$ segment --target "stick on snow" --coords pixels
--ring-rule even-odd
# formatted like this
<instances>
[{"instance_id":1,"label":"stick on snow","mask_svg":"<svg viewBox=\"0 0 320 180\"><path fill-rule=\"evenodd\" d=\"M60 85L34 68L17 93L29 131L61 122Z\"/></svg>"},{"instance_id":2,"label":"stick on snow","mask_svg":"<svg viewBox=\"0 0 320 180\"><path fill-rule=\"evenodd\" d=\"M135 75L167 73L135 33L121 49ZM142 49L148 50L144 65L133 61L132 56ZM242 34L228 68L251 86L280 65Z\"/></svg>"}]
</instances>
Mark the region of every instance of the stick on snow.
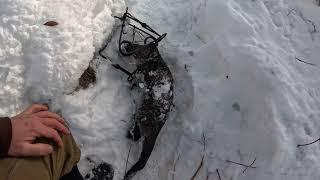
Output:
<instances>
[{"instance_id":1,"label":"stick on snow","mask_svg":"<svg viewBox=\"0 0 320 180\"><path fill-rule=\"evenodd\" d=\"M197 175L202 167L203 165L204 158L205 154L206 146L206 139L204 133L203 135L203 153L200 164L199 165L196 171L192 177L191 180L194 180Z\"/></svg>"},{"instance_id":2,"label":"stick on snow","mask_svg":"<svg viewBox=\"0 0 320 180\"><path fill-rule=\"evenodd\" d=\"M216 169L216 170L219 180L221 180L221 175L220 177L219 169Z\"/></svg>"},{"instance_id":3,"label":"stick on snow","mask_svg":"<svg viewBox=\"0 0 320 180\"><path fill-rule=\"evenodd\" d=\"M247 168L253 168L254 169L258 167L252 166L255 162L256 161L256 157L253 162L254 163L252 163L249 165L247 165L240 163L229 160L226 160L226 162L235 164L246 167L245 171Z\"/></svg>"},{"instance_id":4,"label":"stick on snow","mask_svg":"<svg viewBox=\"0 0 320 180\"><path fill-rule=\"evenodd\" d=\"M320 138L310 143L304 144L300 144L296 146L299 147L311 145L319 141L320 141Z\"/></svg>"},{"instance_id":5,"label":"stick on snow","mask_svg":"<svg viewBox=\"0 0 320 180\"><path fill-rule=\"evenodd\" d=\"M304 61L296 57L295 58L295 59L301 62L312 66L316 66L317 68L317 65L315 64Z\"/></svg>"}]
</instances>

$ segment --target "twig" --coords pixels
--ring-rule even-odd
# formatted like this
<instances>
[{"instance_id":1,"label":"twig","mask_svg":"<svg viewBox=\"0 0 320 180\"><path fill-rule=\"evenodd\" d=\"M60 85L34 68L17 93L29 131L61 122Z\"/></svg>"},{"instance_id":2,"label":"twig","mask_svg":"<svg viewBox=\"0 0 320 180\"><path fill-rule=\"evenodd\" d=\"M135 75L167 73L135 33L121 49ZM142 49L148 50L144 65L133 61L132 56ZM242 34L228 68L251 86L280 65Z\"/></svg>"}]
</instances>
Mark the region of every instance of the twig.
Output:
<instances>
[{"instance_id":1,"label":"twig","mask_svg":"<svg viewBox=\"0 0 320 180\"><path fill-rule=\"evenodd\" d=\"M304 61L296 57L294 58L299 61L312 66L316 66L317 68L317 65L315 64Z\"/></svg>"},{"instance_id":2,"label":"twig","mask_svg":"<svg viewBox=\"0 0 320 180\"><path fill-rule=\"evenodd\" d=\"M305 20L310 23L311 23L311 24L313 27L313 31L309 33L316 33L317 31L317 30L316 26L314 22L308 19Z\"/></svg>"},{"instance_id":3,"label":"twig","mask_svg":"<svg viewBox=\"0 0 320 180\"><path fill-rule=\"evenodd\" d=\"M287 15L288 17L294 10L295 12L295 9L291 9Z\"/></svg>"},{"instance_id":4,"label":"twig","mask_svg":"<svg viewBox=\"0 0 320 180\"><path fill-rule=\"evenodd\" d=\"M125 167L125 173L124 174L127 172L127 168L129 157L131 151L132 143L130 143L129 151L127 157ZM126 175L124 175L124 176L125 176Z\"/></svg>"},{"instance_id":5,"label":"twig","mask_svg":"<svg viewBox=\"0 0 320 180\"><path fill-rule=\"evenodd\" d=\"M200 170L203 165L204 155L203 155L200 163L196 171L192 177L191 180L194 180Z\"/></svg>"},{"instance_id":6,"label":"twig","mask_svg":"<svg viewBox=\"0 0 320 180\"><path fill-rule=\"evenodd\" d=\"M299 15L301 18L306 24L307 26L308 24L309 26L310 22L313 27L313 29L311 32L309 29L310 36L311 34L311 39L314 40L314 36L313 38L314 33L318 32L317 31L317 28L315 23L311 20L304 17L303 13L300 11L299 10Z\"/></svg>"},{"instance_id":7,"label":"twig","mask_svg":"<svg viewBox=\"0 0 320 180\"><path fill-rule=\"evenodd\" d=\"M298 147L311 145L319 141L320 141L320 138L310 143L305 144L301 144L300 146L300 144L296 146Z\"/></svg>"},{"instance_id":8,"label":"twig","mask_svg":"<svg viewBox=\"0 0 320 180\"><path fill-rule=\"evenodd\" d=\"M178 160L179 162L180 157L180 153L175 161L174 160L173 171L174 173L172 175L172 180L176 179L175 178L176 164Z\"/></svg>"},{"instance_id":9,"label":"twig","mask_svg":"<svg viewBox=\"0 0 320 180\"><path fill-rule=\"evenodd\" d=\"M254 160L249 166L252 167L252 166L255 162L256 161L256 157ZM243 171L244 174L245 172L248 168L247 166Z\"/></svg>"},{"instance_id":10,"label":"twig","mask_svg":"<svg viewBox=\"0 0 320 180\"><path fill-rule=\"evenodd\" d=\"M219 180L221 180L221 177L218 169L216 169L217 174L219 178Z\"/></svg>"},{"instance_id":11,"label":"twig","mask_svg":"<svg viewBox=\"0 0 320 180\"><path fill-rule=\"evenodd\" d=\"M191 180L194 180L197 175L202 167L203 165L204 158L205 154L206 146L206 141L204 133L203 136L203 153L200 164L199 165L196 171L192 177L191 176Z\"/></svg>"},{"instance_id":12,"label":"twig","mask_svg":"<svg viewBox=\"0 0 320 180\"><path fill-rule=\"evenodd\" d=\"M235 164L246 167L247 168L258 168L254 166L251 166L254 164L248 165L247 165L240 163L228 160L225 161L231 163Z\"/></svg>"}]
</instances>

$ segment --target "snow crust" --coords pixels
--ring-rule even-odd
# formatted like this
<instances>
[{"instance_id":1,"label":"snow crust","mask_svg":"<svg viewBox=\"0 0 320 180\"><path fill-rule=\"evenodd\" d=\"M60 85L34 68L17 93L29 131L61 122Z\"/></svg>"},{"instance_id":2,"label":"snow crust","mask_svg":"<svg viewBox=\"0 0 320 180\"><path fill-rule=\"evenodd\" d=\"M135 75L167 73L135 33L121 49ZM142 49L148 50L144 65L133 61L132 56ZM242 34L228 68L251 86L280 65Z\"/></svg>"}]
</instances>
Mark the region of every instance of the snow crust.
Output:
<instances>
[{"instance_id":1,"label":"snow crust","mask_svg":"<svg viewBox=\"0 0 320 180\"><path fill-rule=\"evenodd\" d=\"M73 1L38 1L0 0L0 86L0 115L14 114L32 102L41 102L51 100L52 108L62 114L68 121L74 135L82 149L81 171L84 175L89 169L85 157L92 154L115 166L115 179L121 179L124 174L129 149L131 149L127 168L130 168L140 155L141 145L125 139L133 109L133 100L125 80L126 76L115 70L106 62L102 62L97 71L97 84L88 89L67 95L74 87L81 74L88 65L95 52L110 32L115 21L110 14L122 12L126 4L132 13L159 31L168 33L166 40L161 43L160 50L163 57L170 67L175 79L175 107L160 134L153 152L145 168L135 175L134 179L190 179L196 171L203 155L205 160L195 179L218 179L215 169L219 170L222 179L245 180L311 180L318 179L320 175L320 149L318 144L297 149L297 144L307 143L319 138L320 94L319 46L320 8L313 0L254 0L250 1L236 0L129 0L125 2L117 0ZM114 39L110 46L108 55L114 60L126 63L118 55ZM250 168L243 174L243 167L225 162L231 160L249 165L256 157L255 169ZM60 23L57 27L46 27L41 24L52 19ZM315 65L306 64L296 59L297 58ZM203 134L205 138L205 151L204 147Z\"/></svg>"}]
</instances>

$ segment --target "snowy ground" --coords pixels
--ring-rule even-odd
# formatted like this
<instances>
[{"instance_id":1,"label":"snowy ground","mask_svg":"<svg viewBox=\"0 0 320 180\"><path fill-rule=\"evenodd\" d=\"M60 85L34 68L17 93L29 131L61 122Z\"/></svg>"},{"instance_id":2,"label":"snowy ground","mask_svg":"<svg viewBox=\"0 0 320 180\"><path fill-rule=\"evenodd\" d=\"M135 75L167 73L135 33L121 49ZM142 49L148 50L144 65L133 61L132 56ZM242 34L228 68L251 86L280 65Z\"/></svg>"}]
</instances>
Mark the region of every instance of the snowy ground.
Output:
<instances>
[{"instance_id":1,"label":"snowy ground","mask_svg":"<svg viewBox=\"0 0 320 180\"><path fill-rule=\"evenodd\" d=\"M115 20L110 16L123 11L127 5L132 13L161 32L167 32L168 36L161 44L161 53L171 69L175 80L175 107L160 135L153 153L145 168L134 177L134 179L179 179L183 180L191 178L197 170L204 154L203 164L195 179L218 180L216 169L219 169L222 180L312 180L320 178L320 145L316 144L302 148L297 148L297 144L310 142L319 138L320 124L318 119L320 115L320 61L318 61L320 44L320 8L313 0L157 0L94 0L72 1L0 0L0 86L0 115L15 114L32 102L50 102L54 110L59 111L69 122L73 133L82 149L83 157L92 154L115 166L115 179L121 179L124 174L129 147L132 146L128 168L135 162L140 154L140 145L131 142L124 137L133 111L132 101L124 75L112 68L108 62L102 62L97 71L97 84L87 89L67 96L76 85L78 79L110 32ZM228 160L249 164L256 158L255 169L250 168L243 174L243 167L225 162ZM118 56L114 40L108 49L109 56L123 64L122 58ZM54 20L60 23L55 28L41 25L49 20ZM86 173L88 167L84 158L80 164L81 172ZM205 136L205 152L203 148L202 135ZM310 65L299 61L295 58L314 64Z\"/></svg>"}]
</instances>

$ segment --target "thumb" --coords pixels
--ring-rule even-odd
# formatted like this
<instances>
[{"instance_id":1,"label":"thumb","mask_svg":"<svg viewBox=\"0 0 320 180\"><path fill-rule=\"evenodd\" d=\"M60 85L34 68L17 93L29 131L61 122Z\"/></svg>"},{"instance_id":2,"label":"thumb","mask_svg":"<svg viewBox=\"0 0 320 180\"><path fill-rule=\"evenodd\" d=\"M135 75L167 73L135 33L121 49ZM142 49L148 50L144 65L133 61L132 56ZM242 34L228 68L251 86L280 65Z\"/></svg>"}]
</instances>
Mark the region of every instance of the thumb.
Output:
<instances>
[{"instance_id":1,"label":"thumb","mask_svg":"<svg viewBox=\"0 0 320 180\"><path fill-rule=\"evenodd\" d=\"M23 153L27 156L45 156L51 154L53 152L53 148L52 146L47 144L38 143L36 144L26 144L25 147L25 153Z\"/></svg>"}]
</instances>

